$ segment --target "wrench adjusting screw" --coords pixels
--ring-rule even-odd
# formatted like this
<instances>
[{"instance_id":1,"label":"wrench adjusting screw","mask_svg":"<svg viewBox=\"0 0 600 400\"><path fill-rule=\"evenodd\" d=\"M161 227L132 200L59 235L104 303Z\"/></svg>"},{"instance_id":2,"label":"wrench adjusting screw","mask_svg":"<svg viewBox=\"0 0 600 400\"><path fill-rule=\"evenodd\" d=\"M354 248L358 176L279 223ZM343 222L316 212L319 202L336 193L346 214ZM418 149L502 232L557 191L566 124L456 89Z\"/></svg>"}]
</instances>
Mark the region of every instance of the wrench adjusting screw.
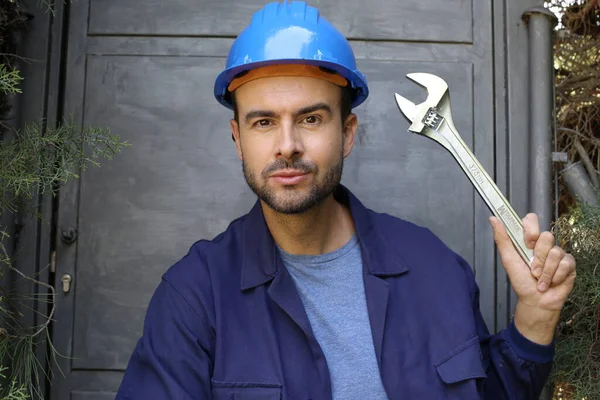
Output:
<instances>
[{"instance_id":1,"label":"wrench adjusting screw","mask_svg":"<svg viewBox=\"0 0 600 400\"><path fill-rule=\"evenodd\" d=\"M437 112L435 108L430 108L427 113L423 121L422 122L427 126L435 130L437 130L441 124L443 120L443 117Z\"/></svg>"}]
</instances>

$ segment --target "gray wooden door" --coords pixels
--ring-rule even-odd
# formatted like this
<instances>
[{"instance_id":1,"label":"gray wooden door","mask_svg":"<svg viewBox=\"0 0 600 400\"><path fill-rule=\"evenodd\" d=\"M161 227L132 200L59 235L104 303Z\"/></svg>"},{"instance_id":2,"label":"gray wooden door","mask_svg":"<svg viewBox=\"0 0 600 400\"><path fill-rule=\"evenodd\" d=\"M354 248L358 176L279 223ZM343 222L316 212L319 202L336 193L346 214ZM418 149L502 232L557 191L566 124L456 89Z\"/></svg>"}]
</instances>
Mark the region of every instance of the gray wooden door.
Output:
<instances>
[{"instance_id":1,"label":"gray wooden door","mask_svg":"<svg viewBox=\"0 0 600 400\"><path fill-rule=\"evenodd\" d=\"M79 0L69 6L69 21L64 114L72 114L81 125L107 126L133 145L101 168L93 168L61 192L58 217L57 279L66 273L74 276L70 293L59 294L53 340L57 350L70 359L59 359L64 376L56 373L51 392L52 399L93 400L112 399L141 330L147 304L163 272L183 255L195 240L215 237L231 220L248 211L256 198L245 184L228 127L231 114L212 98L212 84L224 65L229 45L265 0L221 1ZM361 0L316 0L311 2L352 40L360 68L366 75L372 92L368 101L356 110L362 131L361 141L346 163L343 181L369 207L427 226L473 266L481 291L481 307L491 330L501 327L504 319L498 316L497 291L506 290L505 281L495 278L498 270L487 209L453 159L440 145L407 132L407 123L394 104L394 91L422 101L426 93L404 77L408 72L430 72L442 76L450 85L457 128L486 169L506 171L506 147L504 130L509 110L504 103L504 62L495 63L494 45L503 49L505 8L488 0L378 0L367 8ZM78 239L72 244L60 240L61 230L76 229ZM504 171L499 179L507 185Z\"/></svg>"}]
</instances>

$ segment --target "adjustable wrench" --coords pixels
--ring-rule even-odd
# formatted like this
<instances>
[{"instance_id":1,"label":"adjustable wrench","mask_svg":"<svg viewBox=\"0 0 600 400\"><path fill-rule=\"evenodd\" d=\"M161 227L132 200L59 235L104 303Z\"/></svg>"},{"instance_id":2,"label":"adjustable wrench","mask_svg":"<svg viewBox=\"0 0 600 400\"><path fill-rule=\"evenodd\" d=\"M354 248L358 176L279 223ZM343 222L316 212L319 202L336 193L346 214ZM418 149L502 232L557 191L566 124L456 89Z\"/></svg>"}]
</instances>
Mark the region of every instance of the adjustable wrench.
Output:
<instances>
[{"instance_id":1,"label":"adjustable wrench","mask_svg":"<svg viewBox=\"0 0 600 400\"><path fill-rule=\"evenodd\" d=\"M493 214L503 222L510 238L521 257L530 268L533 257L533 250L528 248L524 241L524 229L521 219L462 139L453 122L450 104L450 97L447 83L439 77L428 73L409 73L406 77L427 89L428 97L424 102L417 105L397 93L395 95L396 102L403 115L408 119L411 124L408 129L409 132L420 134L437 142L449 151L460 166Z\"/></svg>"}]
</instances>

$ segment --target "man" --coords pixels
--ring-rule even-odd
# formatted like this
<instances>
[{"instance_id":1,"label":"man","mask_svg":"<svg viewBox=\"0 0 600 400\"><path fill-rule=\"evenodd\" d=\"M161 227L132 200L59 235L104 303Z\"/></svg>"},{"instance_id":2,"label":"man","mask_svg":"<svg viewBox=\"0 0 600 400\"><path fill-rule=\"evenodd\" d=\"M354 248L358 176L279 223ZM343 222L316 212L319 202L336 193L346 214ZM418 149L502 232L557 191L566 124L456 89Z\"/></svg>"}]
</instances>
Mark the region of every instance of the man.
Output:
<instances>
[{"instance_id":1,"label":"man","mask_svg":"<svg viewBox=\"0 0 600 400\"><path fill-rule=\"evenodd\" d=\"M478 289L470 266L428 230L399 219L367 209L341 182L343 161L352 151L359 123L351 111L369 96L365 78L356 68L354 55L346 39L312 7L300 2L267 5L257 13L232 46L225 70L215 80L215 97L235 113L230 125L246 181L259 198L250 213L236 220L217 238L198 241L184 258L166 272L149 305L142 336L131 358L117 399L314 399L537 399L554 360L553 334L563 305L574 284L575 260L558 247L551 233L541 232L535 214L525 216L526 241L534 250L533 273L520 258L500 221L490 218L501 259L518 297L514 321L495 336L489 333L479 310Z\"/></svg>"}]
</instances>

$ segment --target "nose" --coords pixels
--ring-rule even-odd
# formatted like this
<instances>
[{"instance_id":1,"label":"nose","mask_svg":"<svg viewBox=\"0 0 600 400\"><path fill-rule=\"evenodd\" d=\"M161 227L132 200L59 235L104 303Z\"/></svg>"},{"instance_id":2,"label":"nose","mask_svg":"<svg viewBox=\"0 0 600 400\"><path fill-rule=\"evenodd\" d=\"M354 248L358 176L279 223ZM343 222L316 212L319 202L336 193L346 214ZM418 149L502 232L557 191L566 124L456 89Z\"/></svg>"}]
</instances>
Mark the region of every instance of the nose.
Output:
<instances>
[{"instance_id":1,"label":"nose","mask_svg":"<svg viewBox=\"0 0 600 400\"><path fill-rule=\"evenodd\" d=\"M301 134L295 125L291 122L286 121L280 125L280 131L278 134L278 140L276 148L276 158L295 159L301 157L304 152L304 148Z\"/></svg>"}]
</instances>

